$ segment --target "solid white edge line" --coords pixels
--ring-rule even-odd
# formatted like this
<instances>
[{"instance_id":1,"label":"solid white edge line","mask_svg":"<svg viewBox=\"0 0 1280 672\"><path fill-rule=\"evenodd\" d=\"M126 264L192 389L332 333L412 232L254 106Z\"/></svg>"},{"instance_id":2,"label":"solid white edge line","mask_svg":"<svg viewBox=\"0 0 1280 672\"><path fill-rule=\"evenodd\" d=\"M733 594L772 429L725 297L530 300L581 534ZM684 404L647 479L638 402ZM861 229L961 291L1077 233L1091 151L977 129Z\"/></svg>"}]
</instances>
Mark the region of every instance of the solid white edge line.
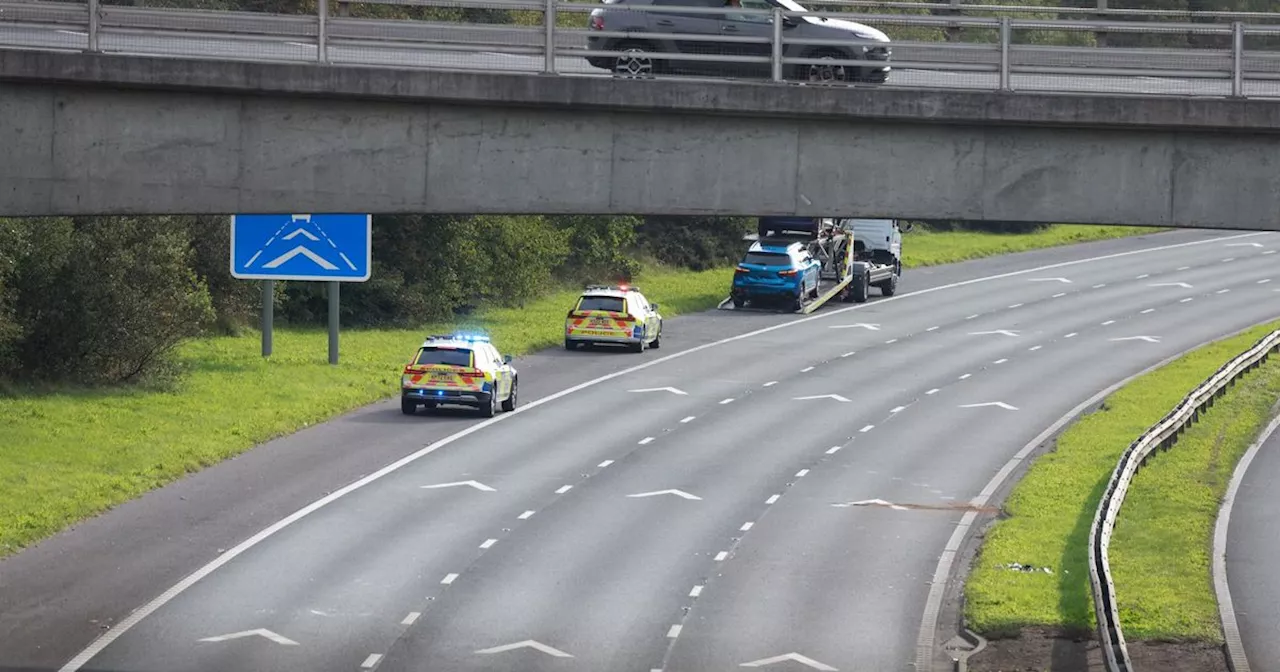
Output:
<instances>
[{"instance_id":1,"label":"solid white edge line","mask_svg":"<svg viewBox=\"0 0 1280 672\"><path fill-rule=\"evenodd\" d=\"M605 382L670 361L712 348L845 313L946 290L1054 269L1137 255L1273 234L1276 232L1251 232L1238 235L1157 246L1074 260L956 282L889 297L882 297L873 303L860 304L814 314L697 346L657 358L583 382L547 396L527 402L513 410L479 422L439 440L313 502L271 525L215 558L124 618L113 628L102 634L61 668L58 672L76 672L96 655L142 620L202 579L281 530L348 494L380 479L460 439L496 423L505 421L543 405Z\"/></svg>"},{"instance_id":2,"label":"solid white edge line","mask_svg":"<svg viewBox=\"0 0 1280 672\"><path fill-rule=\"evenodd\" d=\"M978 513L969 510L962 517L948 541L938 561L929 589L917 639L914 669L918 672L929 672L933 670L934 645L943 596L950 582L951 568ZM975 508L983 507L995 491L1001 487L1022 460L1038 446L1070 423L1076 420L1085 409L1097 403L1134 380L1171 363L1193 351L1213 343L1231 338L1275 319L1271 318L1245 327L1234 332L1220 335L1192 346L1122 380L1100 391L1075 407L1027 444L1006 463L970 503Z\"/></svg>"},{"instance_id":3,"label":"solid white edge line","mask_svg":"<svg viewBox=\"0 0 1280 672\"><path fill-rule=\"evenodd\" d=\"M1252 461L1261 448L1280 425L1280 415L1276 415L1250 446L1237 464L1222 501L1215 525L1213 545L1212 576L1227 653L1232 672L1250 672L1250 668L1242 642L1227 574L1226 556L1230 518L1239 487Z\"/></svg>"}]
</instances>

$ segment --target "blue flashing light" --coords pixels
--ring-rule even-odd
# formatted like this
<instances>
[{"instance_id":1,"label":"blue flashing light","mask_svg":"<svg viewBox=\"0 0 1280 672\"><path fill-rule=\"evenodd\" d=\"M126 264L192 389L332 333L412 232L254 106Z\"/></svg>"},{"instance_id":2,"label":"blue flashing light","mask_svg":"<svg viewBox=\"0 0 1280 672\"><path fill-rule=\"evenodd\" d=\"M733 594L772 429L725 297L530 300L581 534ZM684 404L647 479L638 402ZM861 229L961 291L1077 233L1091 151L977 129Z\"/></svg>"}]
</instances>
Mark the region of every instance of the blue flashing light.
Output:
<instances>
[{"instance_id":1,"label":"blue flashing light","mask_svg":"<svg viewBox=\"0 0 1280 672\"><path fill-rule=\"evenodd\" d=\"M431 335L428 340L449 340L467 342L483 342L487 343L491 341L489 335L461 332L448 335Z\"/></svg>"}]
</instances>

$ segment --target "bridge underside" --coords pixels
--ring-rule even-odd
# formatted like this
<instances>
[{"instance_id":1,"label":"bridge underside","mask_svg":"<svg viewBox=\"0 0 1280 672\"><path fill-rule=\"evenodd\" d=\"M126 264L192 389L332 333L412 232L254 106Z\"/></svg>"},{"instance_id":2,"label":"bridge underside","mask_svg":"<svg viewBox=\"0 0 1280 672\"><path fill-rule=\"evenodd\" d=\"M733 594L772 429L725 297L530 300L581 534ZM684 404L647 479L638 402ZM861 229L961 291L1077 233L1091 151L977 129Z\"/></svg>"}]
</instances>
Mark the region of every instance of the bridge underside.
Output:
<instances>
[{"instance_id":1,"label":"bridge underside","mask_svg":"<svg viewBox=\"0 0 1280 672\"><path fill-rule=\"evenodd\" d=\"M1280 134L1246 101L1200 101L1195 109L1179 101L1115 98L1092 104L1094 119L1062 119L1069 98L971 93L845 91L736 84L591 81L561 84L565 77L409 72L455 88L400 98L383 90L396 71L374 71L357 92L340 91L354 69L327 77L337 82L327 97L298 83L299 74L321 79L326 69L290 66L235 64L202 61L185 67L198 74L169 87L156 81L158 71L179 67L167 59L0 54L0 214L7 216L259 212L702 214L735 215L843 215L1123 224L1280 230ZM500 99L486 100L458 88L456 78L499 77L508 82ZM659 88L701 86L703 106L686 89L682 105L665 112L651 102ZM619 93L629 86L650 94L648 106L628 105ZM266 81L271 67L291 72L276 86ZM826 102L821 112L806 113L805 100ZM1042 121L1027 100L1040 101ZM612 98L593 101L583 90ZM993 99L984 112L976 97ZM212 81L225 69L226 86ZM1184 110L1173 124L1168 110ZM725 102L734 91L745 100ZM879 115L866 107L881 102Z\"/></svg>"}]
</instances>

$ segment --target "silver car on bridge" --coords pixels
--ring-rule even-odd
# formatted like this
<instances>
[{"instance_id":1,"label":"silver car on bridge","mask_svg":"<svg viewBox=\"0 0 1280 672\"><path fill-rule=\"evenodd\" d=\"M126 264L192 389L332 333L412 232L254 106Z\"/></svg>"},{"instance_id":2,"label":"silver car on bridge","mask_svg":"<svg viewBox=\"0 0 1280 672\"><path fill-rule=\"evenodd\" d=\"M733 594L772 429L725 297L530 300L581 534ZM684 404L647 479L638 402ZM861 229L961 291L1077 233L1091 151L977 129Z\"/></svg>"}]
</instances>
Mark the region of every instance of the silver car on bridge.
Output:
<instances>
[{"instance_id":1,"label":"silver car on bridge","mask_svg":"<svg viewBox=\"0 0 1280 672\"><path fill-rule=\"evenodd\" d=\"M589 29L593 31L674 34L651 36L588 36L589 50L624 52L620 55L589 56L587 60L592 66L628 76L643 77L666 73L721 77L770 78L770 62L729 62L712 59L679 59L680 55L768 56L772 55L773 17L760 13L752 14L740 12L726 0L604 0L605 5L590 12ZM782 75L785 80L883 83L888 78L891 52L887 35L877 29L852 21L813 16L783 17L784 57L829 60L868 60L867 67L807 64L786 64ZM786 12L809 12L793 0L741 0L741 9L770 10L776 7ZM762 42L732 42L698 39L703 35L765 38ZM787 44L790 39L842 42L838 45ZM681 8L723 9L714 13L680 13ZM627 11L632 6L652 6L653 10ZM664 12L662 7L670 7L678 11ZM662 54L664 58L651 58L650 54Z\"/></svg>"}]
</instances>

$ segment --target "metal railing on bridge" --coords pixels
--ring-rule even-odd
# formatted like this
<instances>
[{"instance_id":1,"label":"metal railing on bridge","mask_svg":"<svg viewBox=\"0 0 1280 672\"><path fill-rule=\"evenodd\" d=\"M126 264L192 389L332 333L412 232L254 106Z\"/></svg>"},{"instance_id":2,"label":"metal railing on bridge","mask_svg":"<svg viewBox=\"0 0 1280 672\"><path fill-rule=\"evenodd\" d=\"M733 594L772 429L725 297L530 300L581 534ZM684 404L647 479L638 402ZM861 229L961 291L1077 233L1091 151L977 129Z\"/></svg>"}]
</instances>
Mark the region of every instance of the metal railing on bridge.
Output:
<instances>
[{"instance_id":1,"label":"metal railing on bridge","mask_svg":"<svg viewBox=\"0 0 1280 672\"><path fill-rule=\"evenodd\" d=\"M815 0L803 7L787 0L775 6L751 0L743 7L640 5L628 0L606 3L553 0L285 0L248 0L140 0L128 6L113 0L0 2L0 47L233 60L540 73L570 76L683 77L850 86L1255 98L1280 98L1280 14L1138 10L1107 6L1077 8L943 2L878 2L874 0ZM888 35L888 44L869 31L825 19L850 19ZM248 7L265 5L274 12L248 11ZM878 69L892 68L883 84Z\"/></svg>"}]
</instances>

